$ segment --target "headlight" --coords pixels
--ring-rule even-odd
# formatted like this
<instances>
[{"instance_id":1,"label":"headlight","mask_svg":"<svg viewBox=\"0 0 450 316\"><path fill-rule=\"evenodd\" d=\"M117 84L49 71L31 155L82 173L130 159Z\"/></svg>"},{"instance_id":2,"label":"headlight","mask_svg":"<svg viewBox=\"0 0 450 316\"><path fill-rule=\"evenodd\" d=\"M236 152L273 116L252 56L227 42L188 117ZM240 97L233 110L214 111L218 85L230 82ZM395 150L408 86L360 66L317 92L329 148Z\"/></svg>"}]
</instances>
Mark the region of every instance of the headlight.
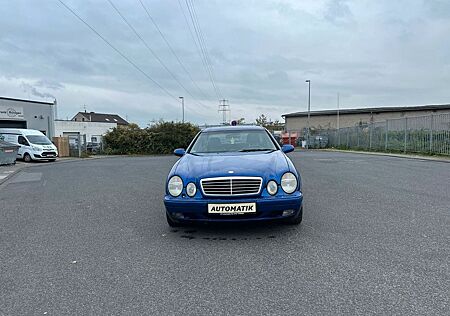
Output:
<instances>
[{"instance_id":1,"label":"headlight","mask_svg":"<svg viewBox=\"0 0 450 316\"><path fill-rule=\"evenodd\" d=\"M42 148L34 146L32 146L33 150L38 151L36 152L42 151Z\"/></svg>"},{"instance_id":2,"label":"headlight","mask_svg":"<svg viewBox=\"0 0 450 316\"><path fill-rule=\"evenodd\" d=\"M192 182L190 182L186 187L186 191L188 196L191 197L195 196L197 189L196 190L196 185Z\"/></svg>"},{"instance_id":3,"label":"headlight","mask_svg":"<svg viewBox=\"0 0 450 316\"><path fill-rule=\"evenodd\" d=\"M282 176L281 181L281 186L284 192L288 193L289 194L293 193L296 190L297 186L297 179L295 175L289 172L287 172Z\"/></svg>"},{"instance_id":4,"label":"headlight","mask_svg":"<svg viewBox=\"0 0 450 316\"><path fill-rule=\"evenodd\" d=\"M277 193L278 189L278 185L274 180L270 180L267 185L267 190L270 195L275 195Z\"/></svg>"},{"instance_id":5,"label":"headlight","mask_svg":"<svg viewBox=\"0 0 450 316\"><path fill-rule=\"evenodd\" d=\"M179 196L182 192L183 187L183 183L182 179L178 176L175 176L171 177L168 183L168 190L171 195L175 197Z\"/></svg>"}]
</instances>

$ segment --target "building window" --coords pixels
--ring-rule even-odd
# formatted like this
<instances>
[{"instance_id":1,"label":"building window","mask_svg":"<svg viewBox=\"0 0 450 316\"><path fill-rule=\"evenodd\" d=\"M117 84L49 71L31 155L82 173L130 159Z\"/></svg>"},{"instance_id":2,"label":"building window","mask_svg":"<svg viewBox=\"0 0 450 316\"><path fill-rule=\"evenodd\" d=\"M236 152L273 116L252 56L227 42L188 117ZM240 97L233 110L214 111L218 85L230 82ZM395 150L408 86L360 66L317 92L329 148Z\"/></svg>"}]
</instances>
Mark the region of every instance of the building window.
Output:
<instances>
[{"instance_id":1,"label":"building window","mask_svg":"<svg viewBox=\"0 0 450 316\"><path fill-rule=\"evenodd\" d=\"M85 120L85 118L82 118L83 123Z\"/></svg>"},{"instance_id":2,"label":"building window","mask_svg":"<svg viewBox=\"0 0 450 316\"><path fill-rule=\"evenodd\" d=\"M97 137L91 137L91 142L96 143L98 142Z\"/></svg>"}]
</instances>

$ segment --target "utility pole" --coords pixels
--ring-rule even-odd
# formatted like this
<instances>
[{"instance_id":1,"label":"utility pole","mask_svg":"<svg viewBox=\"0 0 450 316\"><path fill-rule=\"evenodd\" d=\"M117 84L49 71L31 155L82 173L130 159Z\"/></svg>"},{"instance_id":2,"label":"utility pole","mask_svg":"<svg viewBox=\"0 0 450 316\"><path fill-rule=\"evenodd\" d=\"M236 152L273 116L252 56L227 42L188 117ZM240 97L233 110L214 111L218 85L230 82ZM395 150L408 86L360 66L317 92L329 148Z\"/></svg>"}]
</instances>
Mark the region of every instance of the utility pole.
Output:
<instances>
[{"instance_id":1,"label":"utility pole","mask_svg":"<svg viewBox=\"0 0 450 316\"><path fill-rule=\"evenodd\" d=\"M181 99L182 103L182 123L186 122L185 121L185 117L184 104L184 98L185 97L181 96L178 98Z\"/></svg>"},{"instance_id":2,"label":"utility pole","mask_svg":"<svg viewBox=\"0 0 450 316\"><path fill-rule=\"evenodd\" d=\"M307 128L307 136L306 149L309 149L310 130L310 109L311 91L311 82L310 80L306 80L306 81L308 84L308 111Z\"/></svg>"},{"instance_id":3,"label":"utility pole","mask_svg":"<svg viewBox=\"0 0 450 316\"><path fill-rule=\"evenodd\" d=\"M228 100L224 99L223 99L221 100L220 101L219 108L218 112L222 112L222 124L225 125L226 125L227 121L227 112L231 112L229 103L228 105Z\"/></svg>"},{"instance_id":4,"label":"utility pole","mask_svg":"<svg viewBox=\"0 0 450 316\"><path fill-rule=\"evenodd\" d=\"M57 103L57 101L55 97L53 104L54 110L54 119L57 120L58 118Z\"/></svg>"},{"instance_id":5,"label":"utility pole","mask_svg":"<svg viewBox=\"0 0 450 316\"><path fill-rule=\"evenodd\" d=\"M340 112L339 114L340 106L340 96L338 92L337 94L337 125L338 141L338 146L340 146L340 118L339 116Z\"/></svg>"},{"instance_id":6,"label":"utility pole","mask_svg":"<svg viewBox=\"0 0 450 316\"><path fill-rule=\"evenodd\" d=\"M340 119L339 115L340 103L340 96L338 92L337 95L337 128L339 131L340 125Z\"/></svg>"}]
</instances>

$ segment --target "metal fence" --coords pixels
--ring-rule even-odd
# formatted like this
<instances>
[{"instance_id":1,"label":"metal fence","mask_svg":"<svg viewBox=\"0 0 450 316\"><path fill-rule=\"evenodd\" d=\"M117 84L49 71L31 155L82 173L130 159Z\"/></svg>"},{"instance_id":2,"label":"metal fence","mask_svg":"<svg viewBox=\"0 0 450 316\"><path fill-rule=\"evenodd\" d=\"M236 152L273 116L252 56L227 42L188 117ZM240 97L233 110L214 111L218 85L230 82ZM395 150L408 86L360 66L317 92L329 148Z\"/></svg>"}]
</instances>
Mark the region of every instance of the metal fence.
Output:
<instances>
[{"instance_id":1,"label":"metal fence","mask_svg":"<svg viewBox=\"0 0 450 316\"><path fill-rule=\"evenodd\" d=\"M69 148L69 157L81 157L85 155L92 155L99 154L103 152L103 141L97 142L88 142L86 134L81 134L70 134L65 136L68 138Z\"/></svg>"},{"instance_id":2,"label":"metal fence","mask_svg":"<svg viewBox=\"0 0 450 316\"><path fill-rule=\"evenodd\" d=\"M327 139L327 144L320 147L329 147L375 151L436 154L445 155L450 155L450 113L448 114L437 114L425 116L390 119L380 122L374 122L351 127L336 129L325 129L312 130L309 142L314 148L318 138Z\"/></svg>"}]
</instances>

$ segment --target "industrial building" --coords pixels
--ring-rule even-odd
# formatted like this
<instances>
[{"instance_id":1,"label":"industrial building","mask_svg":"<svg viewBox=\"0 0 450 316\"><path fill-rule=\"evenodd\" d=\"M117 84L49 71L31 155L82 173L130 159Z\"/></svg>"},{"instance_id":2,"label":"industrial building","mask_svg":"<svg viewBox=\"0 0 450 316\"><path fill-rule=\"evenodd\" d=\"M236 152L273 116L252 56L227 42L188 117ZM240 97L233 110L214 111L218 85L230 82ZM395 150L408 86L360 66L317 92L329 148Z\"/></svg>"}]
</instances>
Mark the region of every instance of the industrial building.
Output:
<instances>
[{"instance_id":1,"label":"industrial building","mask_svg":"<svg viewBox=\"0 0 450 316\"><path fill-rule=\"evenodd\" d=\"M46 102L12 98L4 97L0 97L0 128L22 128L39 130L50 138L54 136L54 122L56 106L56 100L53 102Z\"/></svg>"},{"instance_id":2,"label":"industrial building","mask_svg":"<svg viewBox=\"0 0 450 316\"><path fill-rule=\"evenodd\" d=\"M431 105L415 106L364 108L354 109L343 109L339 110L339 120L338 117L338 110L310 111L309 125L312 130L336 129L339 121L340 128L366 125L370 123L375 122L408 117L414 117L438 114L450 113L450 104L441 104L437 105ZM304 112L297 112L283 115L285 122L285 131L298 131L302 133L308 128L308 112Z\"/></svg>"}]
</instances>

